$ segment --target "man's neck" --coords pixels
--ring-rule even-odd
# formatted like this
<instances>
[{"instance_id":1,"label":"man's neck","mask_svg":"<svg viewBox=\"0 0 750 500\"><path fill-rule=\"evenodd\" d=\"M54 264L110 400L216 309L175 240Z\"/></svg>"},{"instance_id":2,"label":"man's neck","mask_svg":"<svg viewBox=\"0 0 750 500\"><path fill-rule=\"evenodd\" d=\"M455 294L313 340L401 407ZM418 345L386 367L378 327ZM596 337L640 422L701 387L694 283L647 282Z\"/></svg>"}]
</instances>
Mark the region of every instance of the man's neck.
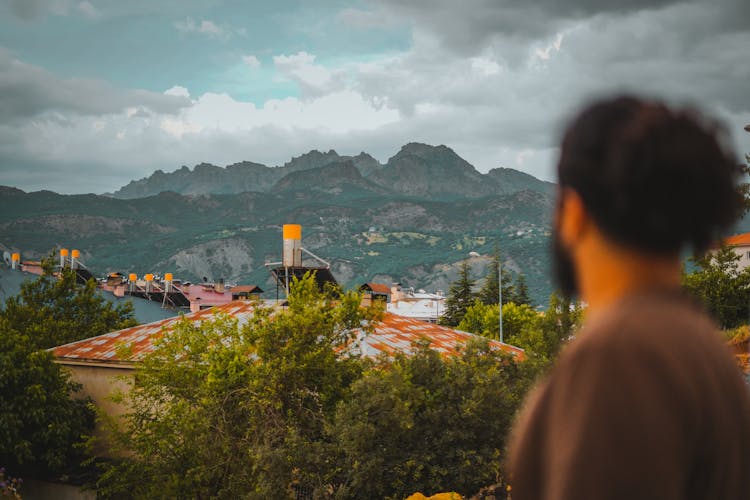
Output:
<instances>
[{"instance_id":1,"label":"man's neck","mask_svg":"<svg viewBox=\"0 0 750 500\"><path fill-rule=\"evenodd\" d=\"M588 304L590 313L594 314L600 310L605 309L630 295L649 290L678 290L681 283L681 268L678 255L669 257L649 255L608 244L606 249L602 249L588 256L582 256L579 275L581 298Z\"/></svg>"}]
</instances>

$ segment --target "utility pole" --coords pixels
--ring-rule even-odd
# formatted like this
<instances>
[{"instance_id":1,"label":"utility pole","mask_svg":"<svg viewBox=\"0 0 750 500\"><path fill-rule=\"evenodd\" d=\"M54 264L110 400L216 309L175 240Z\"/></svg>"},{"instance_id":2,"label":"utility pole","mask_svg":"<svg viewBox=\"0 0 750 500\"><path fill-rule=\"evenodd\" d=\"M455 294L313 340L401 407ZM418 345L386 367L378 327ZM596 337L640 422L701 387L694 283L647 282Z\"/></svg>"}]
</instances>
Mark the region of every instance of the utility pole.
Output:
<instances>
[{"instance_id":1,"label":"utility pole","mask_svg":"<svg viewBox=\"0 0 750 500\"><path fill-rule=\"evenodd\" d=\"M503 322L502 299L502 262L499 250L498 251L497 257L498 259L498 278L499 300L499 338L500 342L503 342Z\"/></svg>"}]
</instances>

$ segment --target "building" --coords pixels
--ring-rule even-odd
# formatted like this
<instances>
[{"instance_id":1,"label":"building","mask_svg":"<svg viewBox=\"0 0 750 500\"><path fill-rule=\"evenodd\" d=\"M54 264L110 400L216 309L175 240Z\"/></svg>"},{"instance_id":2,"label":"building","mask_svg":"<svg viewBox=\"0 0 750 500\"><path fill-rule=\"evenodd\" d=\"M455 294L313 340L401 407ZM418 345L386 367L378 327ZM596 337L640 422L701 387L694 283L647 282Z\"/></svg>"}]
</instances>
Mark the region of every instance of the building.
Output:
<instances>
[{"instance_id":1,"label":"building","mask_svg":"<svg viewBox=\"0 0 750 500\"><path fill-rule=\"evenodd\" d=\"M730 247L739 258L738 265L738 270L743 270L750 266L750 232L732 236L723 241L726 246Z\"/></svg>"},{"instance_id":2,"label":"building","mask_svg":"<svg viewBox=\"0 0 750 500\"><path fill-rule=\"evenodd\" d=\"M368 305L376 301L386 303L390 302L391 294L391 287L385 284L377 283L365 283L358 288L363 295L363 302Z\"/></svg>"},{"instance_id":3,"label":"building","mask_svg":"<svg viewBox=\"0 0 750 500\"><path fill-rule=\"evenodd\" d=\"M232 300L240 300L259 299L261 294L264 292L261 288L255 285L239 285L233 287L230 289Z\"/></svg>"},{"instance_id":4,"label":"building","mask_svg":"<svg viewBox=\"0 0 750 500\"><path fill-rule=\"evenodd\" d=\"M434 293L428 293L421 289L416 291L412 288L403 289L400 284L394 284L391 288L390 300L386 308L387 312L417 320L436 324L443 315L445 311L445 297L441 291Z\"/></svg>"},{"instance_id":5,"label":"building","mask_svg":"<svg viewBox=\"0 0 750 500\"><path fill-rule=\"evenodd\" d=\"M212 308L125 329L55 347L50 349L57 363L67 368L73 381L81 384L83 396L91 397L95 404L110 416L119 416L127 409L111 401L109 396L116 390L128 389L127 379L133 376L138 361L154 349L154 341L164 335L182 318L198 323L211 319L216 313L223 313L235 318L242 324L253 315L257 302L239 300ZM374 357L384 353L409 352L414 348L415 342L425 338L431 340L431 348L446 356L457 354L461 346L476 336L469 333L386 312L381 321L377 323L371 333L359 331L347 349L365 356ZM491 339L490 345L520 359L525 356L522 349ZM128 346L126 358L121 348ZM97 429L97 434L101 435L101 429ZM280 302L273 302L279 307Z\"/></svg>"}]
</instances>

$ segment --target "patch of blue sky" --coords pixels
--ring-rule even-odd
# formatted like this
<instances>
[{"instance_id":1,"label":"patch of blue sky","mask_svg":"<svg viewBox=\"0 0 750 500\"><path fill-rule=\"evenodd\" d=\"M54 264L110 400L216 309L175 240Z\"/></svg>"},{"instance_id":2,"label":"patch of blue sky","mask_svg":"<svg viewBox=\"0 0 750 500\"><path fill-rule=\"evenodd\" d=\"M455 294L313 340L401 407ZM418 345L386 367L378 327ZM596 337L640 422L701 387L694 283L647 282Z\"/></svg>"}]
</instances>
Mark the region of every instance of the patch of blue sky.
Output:
<instances>
[{"instance_id":1,"label":"patch of blue sky","mask_svg":"<svg viewBox=\"0 0 750 500\"><path fill-rule=\"evenodd\" d=\"M163 8L136 8L124 12L122 5L109 11L102 7L100 16L94 18L78 15L47 15L31 21L24 21L9 15L0 16L0 46L11 50L20 61L42 67L62 77L95 78L107 80L118 86L162 92L175 85L186 87L194 98L206 92L227 92L235 98L259 104L269 99L299 96L299 89L295 83L284 79L274 70L273 55L293 55L302 51L316 55L316 63L327 67L376 59L384 54L406 50L411 42L410 33L407 27L392 23L363 27L346 23L338 13L362 3L338 1L307 3L296 1L277 2L227 2L204 6L193 3L183 4L181 8L166 2ZM242 56L255 56L261 64L254 69L243 62ZM205 20L218 29L214 33L199 29Z\"/></svg>"}]
</instances>

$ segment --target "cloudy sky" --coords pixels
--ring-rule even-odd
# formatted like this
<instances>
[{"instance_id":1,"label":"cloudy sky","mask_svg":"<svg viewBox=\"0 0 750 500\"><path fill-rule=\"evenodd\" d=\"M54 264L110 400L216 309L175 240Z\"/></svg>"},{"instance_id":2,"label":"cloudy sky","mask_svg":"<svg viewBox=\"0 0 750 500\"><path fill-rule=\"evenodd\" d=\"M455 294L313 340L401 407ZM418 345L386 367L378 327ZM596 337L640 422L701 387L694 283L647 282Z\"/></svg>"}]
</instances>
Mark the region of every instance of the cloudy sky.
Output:
<instances>
[{"instance_id":1,"label":"cloudy sky","mask_svg":"<svg viewBox=\"0 0 750 500\"><path fill-rule=\"evenodd\" d=\"M0 0L0 183L28 190L49 189L64 193L107 192L158 169L166 171L203 162L225 165L248 159L274 166L311 149L335 150L344 155L368 151L383 162L410 141L448 145L483 172L499 166L514 167L551 180L561 124L580 103L614 91L629 91L695 105L725 120L738 152L750 151L750 135L742 130L750 121L750 2L746 0L679 1L661 0L363 0L359 1L101 0Z\"/></svg>"}]
</instances>

